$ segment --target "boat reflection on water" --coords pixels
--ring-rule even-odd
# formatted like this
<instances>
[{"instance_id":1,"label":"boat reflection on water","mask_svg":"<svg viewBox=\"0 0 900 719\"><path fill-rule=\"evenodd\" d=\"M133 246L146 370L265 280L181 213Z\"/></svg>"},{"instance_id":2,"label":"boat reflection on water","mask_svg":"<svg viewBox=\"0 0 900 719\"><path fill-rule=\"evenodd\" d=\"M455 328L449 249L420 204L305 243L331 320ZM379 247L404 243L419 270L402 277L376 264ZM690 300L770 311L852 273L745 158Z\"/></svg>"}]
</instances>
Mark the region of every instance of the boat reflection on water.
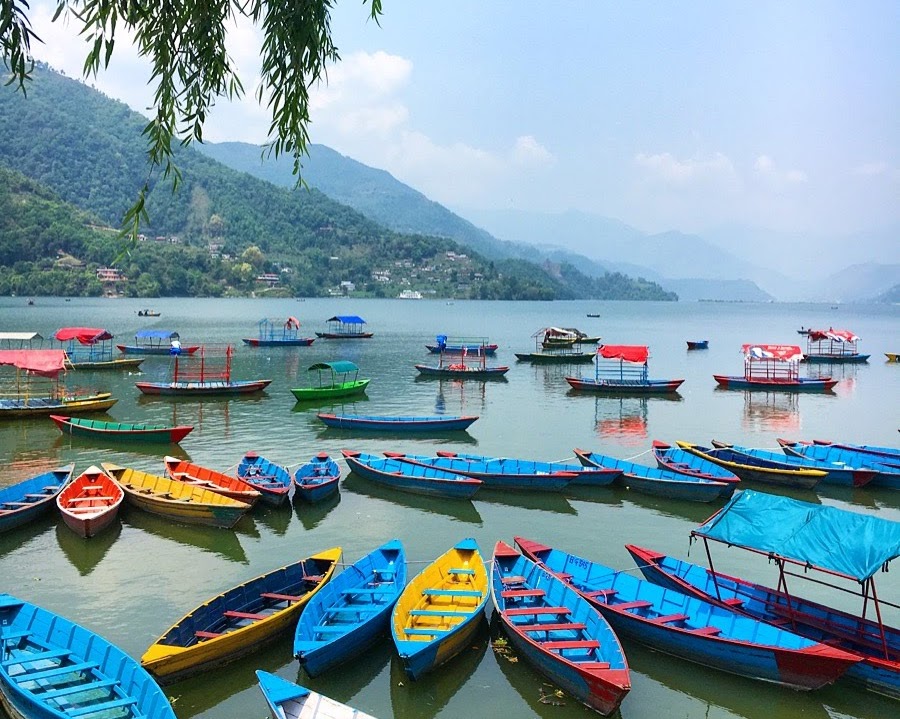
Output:
<instances>
[{"instance_id":1,"label":"boat reflection on water","mask_svg":"<svg viewBox=\"0 0 900 719\"><path fill-rule=\"evenodd\" d=\"M591 397L595 402L595 430L599 439L614 439L619 444L632 447L643 447L647 445L650 402L680 402L684 399L678 392L650 397L604 395ZM570 389L568 395L583 397L585 393Z\"/></svg>"},{"instance_id":2,"label":"boat reflection on water","mask_svg":"<svg viewBox=\"0 0 900 719\"><path fill-rule=\"evenodd\" d=\"M308 688L376 716L383 716L375 711L375 703L384 704L386 683L391 680L391 669L393 646L389 635L386 631L380 640L372 647L362 654L315 678L309 677L302 668L298 668L295 683ZM366 701L367 687L371 687L372 698Z\"/></svg>"},{"instance_id":3,"label":"boat reflection on water","mask_svg":"<svg viewBox=\"0 0 900 719\"><path fill-rule=\"evenodd\" d=\"M535 510L570 515L578 515L577 509L571 505L565 496L560 492L530 491L511 491L501 488L490 488L486 486L482 486L473 498L474 503L486 503L497 504L529 510Z\"/></svg>"},{"instance_id":4,"label":"boat reflection on water","mask_svg":"<svg viewBox=\"0 0 900 719\"><path fill-rule=\"evenodd\" d=\"M186 461L192 461L189 453L179 444L154 443L137 441L117 440L111 443L106 443L100 440L66 434L62 434L54 440L53 447L59 450L68 450L91 453L91 463L99 466L103 462L110 462L124 466L134 466L134 455L141 455L157 458L167 455Z\"/></svg>"},{"instance_id":5,"label":"boat reflection on water","mask_svg":"<svg viewBox=\"0 0 900 719\"><path fill-rule=\"evenodd\" d=\"M301 413L312 412L313 414L325 411L337 414L344 413L364 413L358 409L354 409L356 405L369 402L370 398L365 394L359 394L348 397L342 402L336 403L334 398L328 398L297 400L290 410L295 413Z\"/></svg>"},{"instance_id":6,"label":"boat reflection on water","mask_svg":"<svg viewBox=\"0 0 900 719\"><path fill-rule=\"evenodd\" d=\"M203 552L215 554L232 562L243 564L249 564L248 558L238 539L237 533L232 529L199 526L180 524L132 507L124 506L120 515L124 524L188 547L195 547ZM246 515L240 519L239 526L249 519Z\"/></svg>"},{"instance_id":7,"label":"boat reflection on water","mask_svg":"<svg viewBox=\"0 0 900 719\"><path fill-rule=\"evenodd\" d=\"M93 572L106 555L111 546L121 533L122 529L121 521L117 518L111 525L98 534L88 539L79 536L60 521L56 526L56 536L58 544L64 555L81 576L88 576Z\"/></svg>"},{"instance_id":8,"label":"boat reflection on water","mask_svg":"<svg viewBox=\"0 0 900 719\"><path fill-rule=\"evenodd\" d=\"M425 513L445 516L458 521L471 524L482 525L483 521L472 501L464 499L457 499L435 498L386 488L365 479L352 472L342 480L342 491L347 491L377 499L402 507L416 509Z\"/></svg>"},{"instance_id":9,"label":"boat reflection on water","mask_svg":"<svg viewBox=\"0 0 900 719\"><path fill-rule=\"evenodd\" d=\"M780 433L780 435L795 436L800 429L800 393L780 392L744 391L744 408L742 418L742 428L749 432L760 433ZM716 387L715 391L729 391Z\"/></svg>"},{"instance_id":10,"label":"boat reflection on water","mask_svg":"<svg viewBox=\"0 0 900 719\"><path fill-rule=\"evenodd\" d=\"M395 445L399 443L407 443L413 440L420 442L435 444L445 447L450 442L461 445L478 445L478 440L466 431L432 431L417 433L390 431L380 431L345 429L326 427L316 420L321 428L317 432L317 437L320 441L333 443L337 446L345 444L350 440L357 440L361 438L377 440L385 442L387 446Z\"/></svg>"},{"instance_id":11,"label":"boat reflection on water","mask_svg":"<svg viewBox=\"0 0 900 719\"><path fill-rule=\"evenodd\" d=\"M650 495L622 488L627 503L649 510L659 515L687 520L695 525L701 523L720 507L725 504L725 500L719 500L709 503L704 503L667 498Z\"/></svg>"},{"instance_id":12,"label":"boat reflection on water","mask_svg":"<svg viewBox=\"0 0 900 719\"><path fill-rule=\"evenodd\" d=\"M306 530L310 530L314 529L328 516L330 512L340 504L341 500L341 494L339 490L322 501L310 504L298 500L293 502L293 511Z\"/></svg>"},{"instance_id":13,"label":"boat reflection on water","mask_svg":"<svg viewBox=\"0 0 900 719\"><path fill-rule=\"evenodd\" d=\"M390 691L393 715L399 719L432 719L441 713L478 668L484 658L489 643L487 619L482 616L479 627L469 646L449 661L415 681L411 680L404 671L400 658L394 653L391 658L390 677ZM472 712L471 703L466 703L466 710L452 713L447 716L488 716L491 712L487 704L482 706L483 712Z\"/></svg>"},{"instance_id":14,"label":"boat reflection on water","mask_svg":"<svg viewBox=\"0 0 900 719\"><path fill-rule=\"evenodd\" d=\"M290 503L286 502L281 505L276 507L258 502L252 511L254 522L269 528L275 535L282 536L286 534L289 528L293 514ZM236 527L240 532L242 528L243 517Z\"/></svg>"},{"instance_id":15,"label":"boat reflection on water","mask_svg":"<svg viewBox=\"0 0 900 719\"><path fill-rule=\"evenodd\" d=\"M45 541L41 537L54 531L55 525L61 521L58 510L54 510L37 517L26 523L8 531L0 532L0 557L14 552L34 540ZM0 578L0 589L6 583Z\"/></svg>"}]
</instances>

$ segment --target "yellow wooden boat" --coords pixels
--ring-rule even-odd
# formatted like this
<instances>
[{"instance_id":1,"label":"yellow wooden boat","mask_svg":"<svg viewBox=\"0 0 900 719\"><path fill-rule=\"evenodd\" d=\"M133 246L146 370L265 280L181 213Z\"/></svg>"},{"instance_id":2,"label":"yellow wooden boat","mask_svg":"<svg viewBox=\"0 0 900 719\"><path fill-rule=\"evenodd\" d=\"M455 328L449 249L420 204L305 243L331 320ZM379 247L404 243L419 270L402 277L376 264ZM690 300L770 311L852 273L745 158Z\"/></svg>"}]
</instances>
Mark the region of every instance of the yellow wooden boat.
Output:
<instances>
[{"instance_id":1,"label":"yellow wooden boat","mask_svg":"<svg viewBox=\"0 0 900 719\"><path fill-rule=\"evenodd\" d=\"M102 463L101 468L120 485L125 492L126 501L137 508L181 522L231 528L250 509L251 505L225 496L204 488L109 463Z\"/></svg>"},{"instance_id":2,"label":"yellow wooden boat","mask_svg":"<svg viewBox=\"0 0 900 719\"><path fill-rule=\"evenodd\" d=\"M900 353L885 353L888 362L900 362Z\"/></svg>"},{"instance_id":3,"label":"yellow wooden boat","mask_svg":"<svg viewBox=\"0 0 900 719\"><path fill-rule=\"evenodd\" d=\"M335 547L249 580L208 600L183 617L150 646L141 659L142 666L162 682L176 681L200 671L224 664L250 653L287 632L292 632L302 609L321 587L331 579L342 554L341 547Z\"/></svg>"},{"instance_id":4,"label":"yellow wooden boat","mask_svg":"<svg viewBox=\"0 0 900 719\"><path fill-rule=\"evenodd\" d=\"M475 539L468 538L463 540L428 566L407 585L395 605L392 616L392 635L405 670L412 679L417 679L429 671L451 659L470 645L473 637L483 622L484 610L489 593L489 582L483 559Z\"/></svg>"}]
</instances>

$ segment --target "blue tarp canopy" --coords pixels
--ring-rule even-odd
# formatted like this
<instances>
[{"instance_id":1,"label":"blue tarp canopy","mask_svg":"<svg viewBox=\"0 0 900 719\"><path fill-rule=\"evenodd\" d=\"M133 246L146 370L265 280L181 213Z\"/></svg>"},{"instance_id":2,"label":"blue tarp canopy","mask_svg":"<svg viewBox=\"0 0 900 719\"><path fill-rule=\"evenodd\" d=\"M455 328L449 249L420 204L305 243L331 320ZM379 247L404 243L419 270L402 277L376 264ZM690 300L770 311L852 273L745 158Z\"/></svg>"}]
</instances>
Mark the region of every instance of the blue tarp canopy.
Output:
<instances>
[{"instance_id":1,"label":"blue tarp canopy","mask_svg":"<svg viewBox=\"0 0 900 719\"><path fill-rule=\"evenodd\" d=\"M311 365L308 369L308 371L319 370L325 370L330 369L336 373L342 373L359 372L359 367L350 361L334 361L332 362L321 362Z\"/></svg>"},{"instance_id":2,"label":"blue tarp canopy","mask_svg":"<svg viewBox=\"0 0 900 719\"><path fill-rule=\"evenodd\" d=\"M142 330L138 330L135 337L139 339L172 339L180 337L177 332L169 330L151 329L146 329Z\"/></svg>"},{"instance_id":3,"label":"blue tarp canopy","mask_svg":"<svg viewBox=\"0 0 900 719\"><path fill-rule=\"evenodd\" d=\"M358 316L346 315L348 316L333 316L326 321L331 322L339 322L343 324L365 324L365 320Z\"/></svg>"},{"instance_id":4,"label":"blue tarp canopy","mask_svg":"<svg viewBox=\"0 0 900 719\"><path fill-rule=\"evenodd\" d=\"M891 560L900 556L900 523L827 506L816 505L782 496L747 490L735 494L722 510L691 533L728 544L770 553L818 568L829 570L860 581L866 580Z\"/></svg>"}]
</instances>

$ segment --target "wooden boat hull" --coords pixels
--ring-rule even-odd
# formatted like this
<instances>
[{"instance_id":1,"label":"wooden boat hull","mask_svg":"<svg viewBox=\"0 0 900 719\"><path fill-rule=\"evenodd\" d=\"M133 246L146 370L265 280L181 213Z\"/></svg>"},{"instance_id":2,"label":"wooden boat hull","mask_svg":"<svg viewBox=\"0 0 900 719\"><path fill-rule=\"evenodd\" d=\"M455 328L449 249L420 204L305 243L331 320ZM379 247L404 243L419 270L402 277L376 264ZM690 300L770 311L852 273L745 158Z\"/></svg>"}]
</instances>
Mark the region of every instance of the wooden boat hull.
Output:
<instances>
[{"instance_id":1,"label":"wooden boat hull","mask_svg":"<svg viewBox=\"0 0 900 719\"><path fill-rule=\"evenodd\" d=\"M480 354L488 356L494 356L499 345L493 343L484 345L476 344L465 345L466 354L476 356ZM446 345L442 347L436 344L425 344L428 351L433 354L458 355L463 355L463 345Z\"/></svg>"},{"instance_id":2,"label":"wooden boat hull","mask_svg":"<svg viewBox=\"0 0 900 719\"><path fill-rule=\"evenodd\" d=\"M245 482L261 493L261 501L274 506L280 506L288 502L292 479L290 473L283 467L253 452L247 452L238 464L237 476Z\"/></svg>"},{"instance_id":3,"label":"wooden boat hull","mask_svg":"<svg viewBox=\"0 0 900 719\"><path fill-rule=\"evenodd\" d=\"M579 378L566 376L566 380L572 388L576 390L603 394L628 395L663 394L675 393L683 383L685 379L663 380L650 379L646 381L634 380L617 381L584 377Z\"/></svg>"},{"instance_id":4,"label":"wooden boat hull","mask_svg":"<svg viewBox=\"0 0 900 719\"><path fill-rule=\"evenodd\" d=\"M739 614L730 609L683 594L669 591L633 576L530 540L516 537L516 542L523 553L569 583L599 611L620 636L627 636L656 650L696 663L749 678L772 682L798 690L814 690L834 682L860 660L856 656Z\"/></svg>"},{"instance_id":5,"label":"wooden boat hull","mask_svg":"<svg viewBox=\"0 0 900 719\"><path fill-rule=\"evenodd\" d=\"M341 451L351 471L362 477L397 490L437 497L468 499L472 497L482 485L482 480L471 477L459 475L428 467L422 467L391 458L383 459L347 450Z\"/></svg>"},{"instance_id":6,"label":"wooden boat hull","mask_svg":"<svg viewBox=\"0 0 900 719\"><path fill-rule=\"evenodd\" d=\"M725 448L709 448L678 440L677 445L684 450L723 467L734 473L743 481L753 481L795 488L814 489L826 474L821 470L797 468L786 469L767 466L760 462L752 463L754 459Z\"/></svg>"},{"instance_id":7,"label":"wooden boat hull","mask_svg":"<svg viewBox=\"0 0 900 719\"><path fill-rule=\"evenodd\" d=\"M376 719L371 716L323 695L264 671L256 670L259 685L269 709L272 719Z\"/></svg>"},{"instance_id":8,"label":"wooden boat hull","mask_svg":"<svg viewBox=\"0 0 900 719\"><path fill-rule=\"evenodd\" d=\"M65 486L57 496L56 501L65 525L81 537L88 538L95 536L114 523L117 517L119 508L124 498L124 492L118 484L95 466L91 466L87 470Z\"/></svg>"},{"instance_id":9,"label":"wooden boat hull","mask_svg":"<svg viewBox=\"0 0 900 719\"><path fill-rule=\"evenodd\" d=\"M233 527L249 509L250 505L201 488L109 463L102 463L101 468L119 484L125 492L125 502L137 508L179 522L227 528Z\"/></svg>"},{"instance_id":10,"label":"wooden boat hull","mask_svg":"<svg viewBox=\"0 0 900 719\"><path fill-rule=\"evenodd\" d=\"M551 474L570 475L569 486L607 486L621 477L622 472L616 469L592 467L564 462L549 462L510 458L496 458L468 453L461 453L443 450L437 450L437 459L451 459L468 463L468 470L473 471L473 475L483 480L487 477L547 475ZM452 470L466 473L466 465L454 462ZM421 461L427 459L431 462L432 458L416 457Z\"/></svg>"},{"instance_id":11,"label":"wooden boat hull","mask_svg":"<svg viewBox=\"0 0 900 719\"><path fill-rule=\"evenodd\" d=\"M514 353L518 361L529 362L536 364L584 364L591 363L597 353L591 352L583 353L567 352L554 352Z\"/></svg>"},{"instance_id":12,"label":"wooden boat hull","mask_svg":"<svg viewBox=\"0 0 900 719\"><path fill-rule=\"evenodd\" d=\"M59 400L53 400L45 398L34 398L26 400L18 399L10 399L0 400L0 419L7 418L22 418L54 414L59 415L69 415L94 412L102 412L111 408L118 400L111 397L110 393L99 393L95 395L71 397Z\"/></svg>"},{"instance_id":13,"label":"wooden boat hull","mask_svg":"<svg viewBox=\"0 0 900 719\"><path fill-rule=\"evenodd\" d=\"M260 499L261 493L251 485L239 478L222 473L215 470L169 456L165 456L163 460L166 476L173 480L209 490L221 495L244 503L252 507Z\"/></svg>"},{"instance_id":14,"label":"wooden boat hull","mask_svg":"<svg viewBox=\"0 0 900 719\"><path fill-rule=\"evenodd\" d=\"M630 674L623 650L609 623L572 587L502 542L495 547L491 583L491 594L496 614L518 655L524 658L539 672L570 695L601 714L608 715L614 712L630 689Z\"/></svg>"},{"instance_id":15,"label":"wooden boat hull","mask_svg":"<svg viewBox=\"0 0 900 719\"><path fill-rule=\"evenodd\" d=\"M900 362L900 353L885 353L888 362Z\"/></svg>"},{"instance_id":16,"label":"wooden boat hull","mask_svg":"<svg viewBox=\"0 0 900 719\"><path fill-rule=\"evenodd\" d=\"M482 556L474 539L463 540L429 565L405 587L393 609L391 620L392 636L406 674L414 680L450 660L469 646L475 634L484 622L484 611L489 592L489 581Z\"/></svg>"},{"instance_id":17,"label":"wooden boat hull","mask_svg":"<svg viewBox=\"0 0 900 719\"><path fill-rule=\"evenodd\" d=\"M50 418L63 433L75 436L106 441L120 442L177 443L193 430L193 426L176 426L152 425L133 423L107 422L100 420L88 420L77 418L71 418L59 415L50 415Z\"/></svg>"},{"instance_id":18,"label":"wooden boat hull","mask_svg":"<svg viewBox=\"0 0 900 719\"><path fill-rule=\"evenodd\" d=\"M732 376L712 375L722 389L777 391L784 392L805 392L810 391L814 392L829 391L837 384L839 380L830 378L800 378L795 381L781 380L766 380L756 379L750 380L740 376Z\"/></svg>"},{"instance_id":19,"label":"wooden boat hull","mask_svg":"<svg viewBox=\"0 0 900 719\"><path fill-rule=\"evenodd\" d=\"M718 500L726 494L730 495L734 490L733 483L720 482L693 475L682 475L618 459L576 448L574 452L584 466L618 469L622 472L620 482L631 490L654 496L698 502L710 502Z\"/></svg>"},{"instance_id":20,"label":"wooden boat hull","mask_svg":"<svg viewBox=\"0 0 900 719\"><path fill-rule=\"evenodd\" d=\"M354 395L364 393L371 379L362 379L339 383L329 387L308 387L294 388L290 390L291 392L298 401L327 399Z\"/></svg>"},{"instance_id":21,"label":"wooden boat hull","mask_svg":"<svg viewBox=\"0 0 900 719\"><path fill-rule=\"evenodd\" d=\"M387 633L392 609L407 581L406 557L400 540L392 540L355 562L338 575L312 598L301 615L294 634L293 654L310 677L315 677L361 654Z\"/></svg>"},{"instance_id":22,"label":"wooden boat hull","mask_svg":"<svg viewBox=\"0 0 900 719\"><path fill-rule=\"evenodd\" d=\"M158 346L124 345L116 345L117 349L124 354L157 355L168 355L172 354L170 345ZM180 355L194 355L200 348L199 344L195 346L182 346Z\"/></svg>"},{"instance_id":23,"label":"wooden boat hull","mask_svg":"<svg viewBox=\"0 0 900 719\"><path fill-rule=\"evenodd\" d=\"M66 366L71 369L76 370L133 370L138 369L144 358L119 358L119 359L84 361L67 361Z\"/></svg>"},{"instance_id":24,"label":"wooden boat hull","mask_svg":"<svg viewBox=\"0 0 900 719\"><path fill-rule=\"evenodd\" d=\"M144 394L153 395L178 396L228 396L249 394L262 391L273 381L269 379L228 382L224 381L186 382L135 382L136 387Z\"/></svg>"},{"instance_id":25,"label":"wooden boat hull","mask_svg":"<svg viewBox=\"0 0 900 719\"><path fill-rule=\"evenodd\" d=\"M308 462L300 466L293 474L294 498L302 502L312 504L320 502L338 493L341 473L339 465L324 452L316 455Z\"/></svg>"},{"instance_id":26,"label":"wooden boat hull","mask_svg":"<svg viewBox=\"0 0 900 719\"><path fill-rule=\"evenodd\" d=\"M673 473L700 477L729 484L730 488L723 489L721 496L724 499L729 499L740 482L740 478L728 469L688 452L655 439L652 443L652 450L659 468Z\"/></svg>"},{"instance_id":27,"label":"wooden boat hull","mask_svg":"<svg viewBox=\"0 0 900 719\"><path fill-rule=\"evenodd\" d=\"M200 671L225 664L254 651L289 631L312 596L331 579L341 556L341 547L336 547L251 579L212 598L184 616L151 645L141 658L141 665L159 680L165 682L177 681Z\"/></svg>"},{"instance_id":28,"label":"wooden boat hull","mask_svg":"<svg viewBox=\"0 0 900 719\"><path fill-rule=\"evenodd\" d=\"M703 340L701 341L686 341L688 351L689 350L701 350L708 349L708 340Z\"/></svg>"},{"instance_id":29,"label":"wooden boat hull","mask_svg":"<svg viewBox=\"0 0 900 719\"><path fill-rule=\"evenodd\" d=\"M433 377L440 377L462 379L501 379L509 371L509 367L505 366L490 367L484 368L468 366L464 368L456 369L449 367L436 367L416 364L415 368L422 376Z\"/></svg>"},{"instance_id":30,"label":"wooden boat hull","mask_svg":"<svg viewBox=\"0 0 900 719\"><path fill-rule=\"evenodd\" d=\"M376 416L323 413L318 413L317 418L330 428L367 431L424 433L438 431L464 431L477 420L478 416Z\"/></svg>"},{"instance_id":31,"label":"wooden boat hull","mask_svg":"<svg viewBox=\"0 0 900 719\"><path fill-rule=\"evenodd\" d=\"M875 471L875 475L869 482L869 486L879 486L900 489L900 467L881 462L878 457L872 455L835 447L795 442L779 438L777 441L785 453L827 463Z\"/></svg>"},{"instance_id":32,"label":"wooden boat hull","mask_svg":"<svg viewBox=\"0 0 900 719\"><path fill-rule=\"evenodd\" d=\"M367 339L372 338L374 333L370 332L350 332L346 333L338 332L317 332L315 333L318 338L327 339Z\"/></svg>"},{"instance_id":33,"label":"wooden boat hull","mask_svg":"<svg viewBox=\"0 0 900 719\"><path fill-rule=\"evenodd\" d=\"M813 364L832 364L855 363L867 363L870 356L869 354L826 355L814 354L805 354L802 361Z\"/></svg>"},{"instance_id":34,"label":"wooden boat hull","mask_svg":"<svg viewBox=\"0 0 900 719\"><path fill-rule=\"evenodd\" d=\"M0 490L0 533L19 527L50 511L53 507L58 494L71 479L74 469L74 463L40 474Z\"/></svg>"},{"instance_id":35,"label":"wooden boat hull","mask_svg":"<svg viewBox=\"0 0 900 719\"><path fill-rule=\"evenodd\" d=\"M742 614L779 626L816 641L826 641L860 657L861 661L847 668L846 678L874 692L900 700L900 660L889 661L879 656L881 631L877 623L748 581L717 572L641 547L625 545L647 579L663 587L698 598L718 606L726 606ZM900 630L885 626L885 638L895 658L900 651ZM852 639L862 633L878 639L863 653L864 646ZM794 621L784 622L788 616Z\"/></svg>"},{"instance_id":36,"label":"wooden boat hull","mask_svg":"<svg viewBox=\"0 0 900 719\"><path fill-rule=\"evenodd\" d=\"M242 341L249 346L254 347L276 347L299 346L311 346L316 338L277 339L242 338Z\"/></svg>"},{"instance_id":37,"label":"wooden boat hull","mask_svg":"<svg viewBox=\"0 0 900 719\"><path fill-rule=\"evenodd\" d=\"M168 698L147 673L126 653L100 636L54 613L6 594L0 594L0 643L3 647L3 661L0 667L0 705L13 719L56 719L67 716L117 716L116 707L126 717L140 716L146 719L176 719ZM68 712L62 712L50 696L72 696L78 693L77 710L70 706Z\"/></svg>"}]
</instances>

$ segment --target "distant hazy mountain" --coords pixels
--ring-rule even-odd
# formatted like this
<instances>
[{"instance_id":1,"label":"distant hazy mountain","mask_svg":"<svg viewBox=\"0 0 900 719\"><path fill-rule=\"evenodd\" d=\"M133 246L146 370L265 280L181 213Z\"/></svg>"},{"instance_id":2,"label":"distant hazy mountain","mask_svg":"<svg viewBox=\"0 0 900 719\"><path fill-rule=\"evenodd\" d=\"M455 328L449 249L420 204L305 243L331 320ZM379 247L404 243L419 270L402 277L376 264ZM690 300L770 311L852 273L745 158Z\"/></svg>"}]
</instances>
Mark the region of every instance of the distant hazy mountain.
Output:
<instances>
[{"instance_id":1,"label":"distant hazy mountain","mask_svg":"<svg viewBox=\"0 0 900 719\"><path fill-rule=\"evenodd\" d=\"M812 300L827 302L858 302L871 301L882 295L889 295L890 290L900 285L900 264L886 265L873 263L868 263L853 265L831 275L807 283L806 290Z\"/></svg>"}]
</instances>

